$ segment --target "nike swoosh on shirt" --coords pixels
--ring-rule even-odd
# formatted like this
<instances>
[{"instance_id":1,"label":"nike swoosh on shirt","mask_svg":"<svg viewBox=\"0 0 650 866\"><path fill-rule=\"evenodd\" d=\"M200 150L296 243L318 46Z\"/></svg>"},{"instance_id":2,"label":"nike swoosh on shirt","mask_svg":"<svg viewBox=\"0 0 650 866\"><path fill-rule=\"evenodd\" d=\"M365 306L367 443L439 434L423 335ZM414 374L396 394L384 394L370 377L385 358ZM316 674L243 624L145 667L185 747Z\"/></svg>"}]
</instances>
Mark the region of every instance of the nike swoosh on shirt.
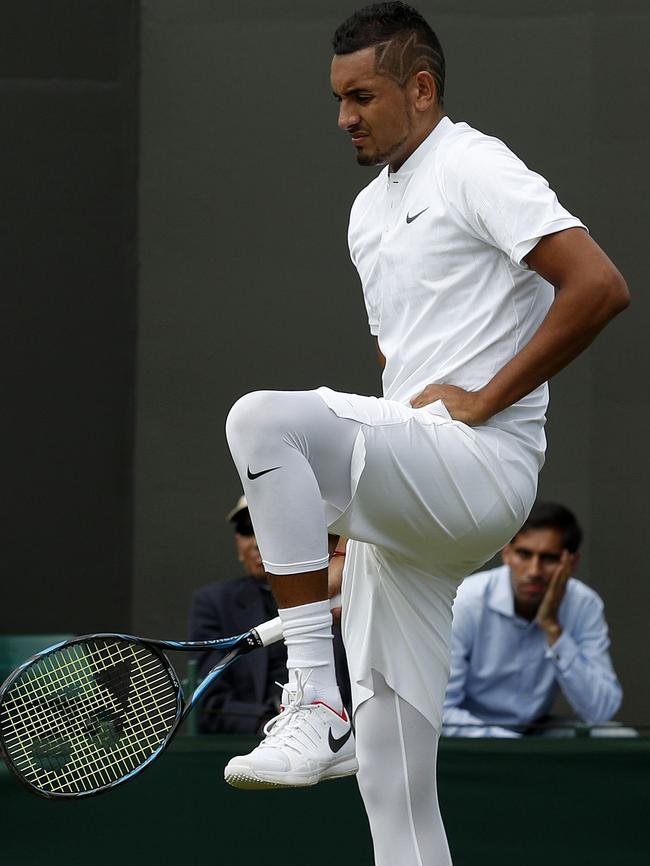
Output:
<instances>
[{"instance_id":1,"label":"nike swoosh on shirt","mask_svg":"<svg viewBox=\"0 0 650 866\"><path fill-rule=\"evenodd\" d=\"M282 467L277 467L269 468L256 473L252 473L249 466L247 469L247 475L250 480L254 480L268 473L276 470Z\"/></svg>"},{"instance_id":2,"label":"nike swoosh on shirt","mask_svg":"<svg viewBox=\"0 0 650 866\"><path fill-rule=\"evenodd\" d=\"M343 736L339 738L335 738L332 733L332 729L330 728L328 736L328 740L330 748L333 753L336 753L340 750L350 737L352 732L351 726Z\"/></svg>"},{"instance_id":3,"label":"nike swoosh on shirt","mask_svg":"<svg viewBox=\"0 0 650 866\"><path fill-rule=\"evenodd\" d=\"M429 207L428 207L412 216L410 216L407 212L406 221L408 225L429 209Z\"/></svg>"}]
</instances>

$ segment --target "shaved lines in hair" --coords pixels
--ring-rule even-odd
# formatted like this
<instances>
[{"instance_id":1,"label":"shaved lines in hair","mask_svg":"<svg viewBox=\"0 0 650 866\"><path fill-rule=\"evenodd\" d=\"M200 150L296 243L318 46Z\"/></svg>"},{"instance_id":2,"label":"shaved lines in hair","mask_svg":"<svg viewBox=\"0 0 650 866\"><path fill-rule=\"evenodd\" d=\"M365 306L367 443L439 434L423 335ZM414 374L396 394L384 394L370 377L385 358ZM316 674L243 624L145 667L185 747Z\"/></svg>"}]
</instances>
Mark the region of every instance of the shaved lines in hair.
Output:
<instances>
[{"instance_id":1,"label":"shaved lines in hair","mask_svg":"<svg viewBox=\"0 0 650 866\"><path fill-rule=\"evenodd\" d=\"M433 77L436 85L438 102L442 105L444 74L444 59L442 55L429 45L418 42L418 35L416 31L406 34L397 34L388 40L377 44L375 52L375 71L394 80L400 87L404 87L412 75L421 71L429 71Z\"/></svg>"}]
</instances>

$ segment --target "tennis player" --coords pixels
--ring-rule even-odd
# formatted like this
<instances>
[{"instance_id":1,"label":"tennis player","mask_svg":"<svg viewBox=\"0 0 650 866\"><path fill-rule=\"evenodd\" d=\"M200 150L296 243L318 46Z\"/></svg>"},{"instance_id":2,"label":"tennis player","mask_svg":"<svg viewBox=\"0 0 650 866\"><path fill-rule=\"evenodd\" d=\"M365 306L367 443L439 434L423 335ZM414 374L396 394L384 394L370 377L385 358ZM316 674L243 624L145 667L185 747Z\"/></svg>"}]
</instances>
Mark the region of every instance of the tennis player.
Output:
<instances>
[{"instance_id":1,"label":"tennis player","mask_svg":"<svg viewBox=\"0 0 650 866\"><path fill-rule=\"evenodd\" d=\"M247 788L306 785L356 772L369 818L378 866L447 866L451 861L436 797L436 753L449 660L452 603L459 583L513 537L532 507L545 449L544 425L548 396L546 381L569 363L628 302L628 290L621 275L574 215L561 206L545 179L527 168L503 143L447 116L443 105L445 60L438 38L418 11L393 1L360 9L338 28L333 39L332 88L339 105L339 127L348 134L359 165L384 167L353 203L349 228L350 254L361 278L371 333L376 336L383 369L383 399L339 393L323 387L307 392L256 392L237 401L227 420L227 437L245 491L263 560L277 599L288 652L288 677L281 714L267 725L265 739L248 755L234 758L224 771L228 783ZM332 595L343 559L343 627L352 683L356 744L335 683L328 591L327 527L342 538L329 569Z\"/></svg>"}]
</instances>

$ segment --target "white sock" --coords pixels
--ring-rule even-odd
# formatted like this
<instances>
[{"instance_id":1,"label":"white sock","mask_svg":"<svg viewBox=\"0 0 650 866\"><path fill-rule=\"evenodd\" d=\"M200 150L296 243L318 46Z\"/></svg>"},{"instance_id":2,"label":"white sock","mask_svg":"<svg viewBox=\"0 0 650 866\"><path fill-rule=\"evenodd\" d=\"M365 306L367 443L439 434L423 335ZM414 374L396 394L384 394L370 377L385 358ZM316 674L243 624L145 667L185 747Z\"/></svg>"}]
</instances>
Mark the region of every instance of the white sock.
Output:
<instances>
[{"instance_id":1,"label":"white sock","mask_svg":"<svg viewBox=\"0 0 650 866\"><path fill-rule=\"evenodd\" d=\"M304 680L307 676L311 694L315 694L315 700L320 700L338 712L342 712L342 703L336 679L333 650L332 619L329 599L290 608L279 609L278 612L282 622L287 653L287 667L289 675L289 683L295 682L295 671L300 671Z\"/></svg>"}]
</instances>

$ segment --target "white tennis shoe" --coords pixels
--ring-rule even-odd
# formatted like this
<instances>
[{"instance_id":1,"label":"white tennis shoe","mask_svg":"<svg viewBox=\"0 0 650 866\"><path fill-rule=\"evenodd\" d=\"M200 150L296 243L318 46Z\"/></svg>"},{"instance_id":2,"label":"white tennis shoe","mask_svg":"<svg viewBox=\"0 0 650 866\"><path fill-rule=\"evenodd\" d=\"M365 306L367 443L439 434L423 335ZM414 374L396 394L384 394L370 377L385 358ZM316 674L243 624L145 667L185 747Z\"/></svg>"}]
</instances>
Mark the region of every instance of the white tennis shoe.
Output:
<instances>
[{"instance_id":1,"label":"white tennis shoe","mask_svg":"<svg viewBox=\"0 0 650 866\"><path fill-rule=\"evenodd\" d=\"M280 714L269 721L264 728L265 739L248 755L233 758L224 769L225 781L236 788L257 789L312 786L321 781L355 774L358 770L352 726L345 709L339 714L325 704L315 699L314 689L302 682L298 673L297 682L284 687L282 708Z\"/></svg>"}]
</instances>

